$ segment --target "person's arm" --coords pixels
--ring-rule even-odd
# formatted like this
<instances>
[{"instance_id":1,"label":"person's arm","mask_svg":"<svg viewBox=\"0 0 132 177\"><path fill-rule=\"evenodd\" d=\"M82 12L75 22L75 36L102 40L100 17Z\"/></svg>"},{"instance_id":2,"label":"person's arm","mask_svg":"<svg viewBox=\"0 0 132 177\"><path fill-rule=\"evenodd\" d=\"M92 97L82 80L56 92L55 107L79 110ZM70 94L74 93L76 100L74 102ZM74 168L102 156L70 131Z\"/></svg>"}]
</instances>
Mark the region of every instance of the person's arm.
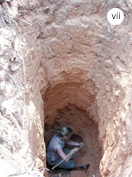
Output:
<instances>
[{"instance_id":1,"label":"person's arm","mask_svg":"<svg viewBox=\"0 0 132 177\"><path fill-rule=\"evenodd\" d=\"M76 148L72 149L69 153L69 154L66 155L61 148L57 148L56 150L59 155L63 160L66 159L65 162L68 162L72 155L67 158L66 157L72 153L76 152L80 149Z\"/></svg>"},{"instance_id":2,"label":"person's arm","mask_svg":"<svg viewBox=\"0 0 132 177\"><path fill-rule=\"evenodd\" d=\"M77 146L81 146L83 143L84 142L81 143L75 142L71 140L66 140L66 143L69 145Z\"/></svg>"}]
</instances>

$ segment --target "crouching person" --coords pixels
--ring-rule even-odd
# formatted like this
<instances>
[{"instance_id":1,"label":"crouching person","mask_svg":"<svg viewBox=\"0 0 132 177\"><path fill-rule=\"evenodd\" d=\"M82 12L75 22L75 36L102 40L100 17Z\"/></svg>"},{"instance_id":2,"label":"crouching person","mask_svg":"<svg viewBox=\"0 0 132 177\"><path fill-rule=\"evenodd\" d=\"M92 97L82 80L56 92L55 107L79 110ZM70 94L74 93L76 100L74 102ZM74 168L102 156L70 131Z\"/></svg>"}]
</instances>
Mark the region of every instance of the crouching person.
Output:
<instances>
[{"instance_id":1,"label":"crouching person","mask_svg":"<svg viewBox=\"0 0 132 177\"><path fill-rule=\"evenodd\" d=\"M63 160L65 160L62 163L57 166L57 168L67 169L71 169L75 167L75 162L74 164L73 160L76 156L75 152L76 152L80 149L77 147L71 150L72 149L69 149L65 148L65 144L76 146L80 146L84 143L73 142L75 141L70 140L71 135L72 137L73 132L71 128L67 127L60 127L57 132L52 138L47 149L47 153L46 157L47 163L51 166L55 166ZM69 155L73 153L75 154L71 155ZM68 159L67 157L68 155Z\"/></svg>"}]
</instances>

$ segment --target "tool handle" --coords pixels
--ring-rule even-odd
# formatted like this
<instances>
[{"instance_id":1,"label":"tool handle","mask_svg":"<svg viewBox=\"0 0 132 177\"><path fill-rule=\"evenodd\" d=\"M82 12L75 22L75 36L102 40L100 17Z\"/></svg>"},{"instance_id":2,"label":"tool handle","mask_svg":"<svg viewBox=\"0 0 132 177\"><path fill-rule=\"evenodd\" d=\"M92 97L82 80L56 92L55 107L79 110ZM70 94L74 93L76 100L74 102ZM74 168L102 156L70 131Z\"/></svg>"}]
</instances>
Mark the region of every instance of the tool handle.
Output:
<instances>
[{"instance_id":1,"label":"tool handle","mask_svg":"<svg viewBox=\"0 0 132 177\"><path fill-rule=\"evenodd\" d=\"M78 149L80 150L85 144L82 144Z\"/></svg>"}]
</instances>

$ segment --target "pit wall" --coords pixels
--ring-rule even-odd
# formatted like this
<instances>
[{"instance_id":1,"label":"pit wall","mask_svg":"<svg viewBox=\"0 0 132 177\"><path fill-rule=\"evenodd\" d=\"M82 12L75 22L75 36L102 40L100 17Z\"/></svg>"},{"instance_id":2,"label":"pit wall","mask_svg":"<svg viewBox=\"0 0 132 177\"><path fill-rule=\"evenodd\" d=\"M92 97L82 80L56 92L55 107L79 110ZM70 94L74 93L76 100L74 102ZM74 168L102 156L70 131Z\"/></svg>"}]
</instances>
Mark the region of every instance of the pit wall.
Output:
<instances>
[{"instance_id":1,"label":"pit wall","mask_svg":"<svg viewBox=\"0 0 132 177\"><path fill-rule=\"evenodd\" d=\"M29 42L28 25L31 25L23 22L18 21L19 11L20 5L18 1L13 1L11 4L6 3L0 4L0 17L1 15L0 24L0 46L1 44L0 53L0 115L0 130L1 134L0 141L0 157L10 161L16 165L24 169L24 171L30 167L34 167L35 162L37 167L45 165L45 147L43 133L44 122L43 107L43 103L39 89L40 83L44 80L43 73L40 66L41 65L39 60L34 60L35 53L34 55L34 50ZM7 170L1 171L1 170L6 169L6 167L0 168L0 170L3 177L8 177L5 175L10 175L17 174L16 171L10 170L11 167L7 164ZM36 37L35 25L32 32ZM40 58L42 54L36 48L36 52L38 51ZM35 73L39 73L36 76L34 80ZM35 38L31 41L35 43ZM37 82L38 85L34 86Z\"/></svg>"},{"instance_id":2,"label":"pit wall","mask_svg":"<svg viewBox=\"0 0 132 177\"><path fill-rule=\"evenodd\" d=\"M13 0L10 7L6 2L0 6L1 19L0 26L1 39L0 64L1 86L0 91L1 95L0 116L2 136L0 146L2 147L1 156L12 158L17 164L25 162L30 167L36 156L45 161L45 145L43 141L44 125L44 120L45 112L43 115L44 105L41 95L44 96L48 88L53 88L58 85L70 82L82 83L80 89L83 94L77 97L80 99L84 97L88 99L82 99L82 108L97 125L99 133L98 138L102 152L102 158L100 164L100 176L113 176L115 177L131 175L131 153L132 149L131 110L131 75L132 69L131 62L132 26L131 11L132 5L131 1L108 1L107 3L104 1L97 2L97 1L88 2L74 1L67 2L55 1L29 1L24 0L18 1ZM112 26L107 22L106 15L108 11L113 7L117 7L124 11L126 15L123 23L119 26ZM50 6L50 12L45 11L46 6ZM87 95L88 92L94 99Z\"/></svg>"}]
</instances>

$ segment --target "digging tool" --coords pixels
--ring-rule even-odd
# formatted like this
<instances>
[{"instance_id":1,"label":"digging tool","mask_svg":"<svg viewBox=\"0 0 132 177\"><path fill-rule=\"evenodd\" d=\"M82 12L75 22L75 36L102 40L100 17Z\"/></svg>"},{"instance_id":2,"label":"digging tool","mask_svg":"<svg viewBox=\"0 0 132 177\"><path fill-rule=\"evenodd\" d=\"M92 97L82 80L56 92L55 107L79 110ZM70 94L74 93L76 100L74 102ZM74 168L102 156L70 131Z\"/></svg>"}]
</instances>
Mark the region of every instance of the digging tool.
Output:
<instances>
[{"instance_id":1,"label":"digging tool","mask_svg":"<svg viewBox=\"0 0 132 177\"><path fill-rule=\"evenodd\" d=\"M52 166L52 170L53 170L64 161L68 158L76 152L74 152L70 154L64 159L56 165L53 167ZM77 149L81 149L85 144L83 144Z\"/></svg>"}]
</instances>

